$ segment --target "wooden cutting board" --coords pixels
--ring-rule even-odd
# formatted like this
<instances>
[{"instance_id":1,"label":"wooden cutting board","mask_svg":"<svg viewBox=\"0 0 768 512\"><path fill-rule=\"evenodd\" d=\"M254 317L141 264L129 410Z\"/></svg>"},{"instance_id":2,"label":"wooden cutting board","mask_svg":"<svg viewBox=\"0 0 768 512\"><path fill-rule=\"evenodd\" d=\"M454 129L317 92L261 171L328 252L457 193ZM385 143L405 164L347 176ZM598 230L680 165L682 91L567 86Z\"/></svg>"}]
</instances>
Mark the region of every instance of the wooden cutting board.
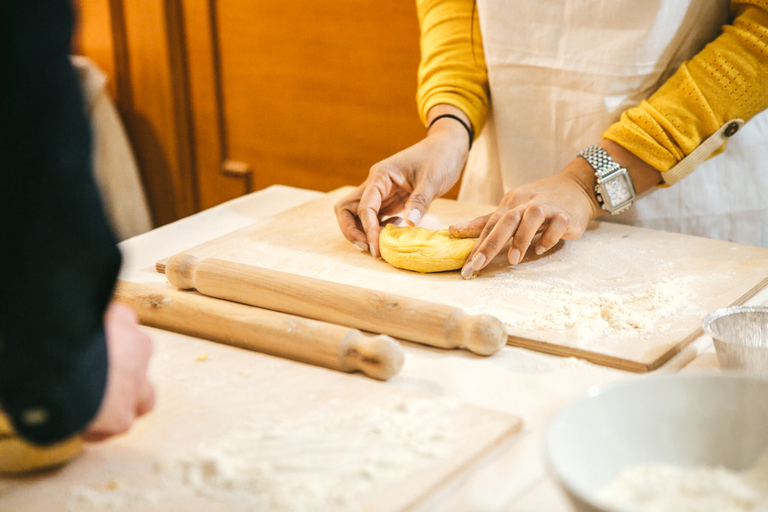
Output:
<instances>
[{"instance_id":1,"label":"wooden cutting board","mask_svg":"<svg viewBox=\"0 0 768 512\"><path fill-rule=\"evenodd\" d=\"M212 257L439 302L463 308L470 314L489 313L500 319L507 328L509 344L558 355L580 357L599 364L637 372L653 371L701 334L701 319L708 313L722 307L741 304L768 284L768 249L603 222L593 222L581 240L562 242L542 258L530 252L518 266L510 267L504 250L475 280L464 281L457 272L422 274L400 270L357 250L340 233L333 212L333 204L351 189L347 186L263 221L185 251L199 257ZM494 207L440 199L434 202L420 225L437 229L493 211ZM164 260L156 266L162 273Z\"/></svg>"},{"instance_id":2,"label":"wooden cutting board","mask_svg":"<svg viewBox=\"0 0 768 512\"><path fill-rule=\"evenodd\" d=\"M381 511L388 512L408 510L427 499L519 431L522 423L518 417L408 390L403 387L158 330L148 329L156 347L150 372L159 397L155 411L136 423L130 434L86 448L85 454L59 471L26 478L0 480L0 511L26 512L46 510L131 512L149 510L157 512L250 512L258 509L279 512Z\"/></svg>"}]
</instances>

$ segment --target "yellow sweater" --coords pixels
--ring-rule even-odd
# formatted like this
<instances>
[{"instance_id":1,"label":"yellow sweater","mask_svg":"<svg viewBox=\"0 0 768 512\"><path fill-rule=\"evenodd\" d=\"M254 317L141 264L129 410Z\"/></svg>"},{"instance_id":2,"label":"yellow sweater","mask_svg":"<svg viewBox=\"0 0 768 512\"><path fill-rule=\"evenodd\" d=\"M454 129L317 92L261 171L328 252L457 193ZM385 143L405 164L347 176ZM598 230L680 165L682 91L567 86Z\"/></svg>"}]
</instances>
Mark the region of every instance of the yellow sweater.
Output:
<instances>
[{"instance_id":1,"label":"yellow sweater","mask_svg":"<svg viewBox=\"0 0 768 512\"><path fill-rule=\"evenodd\" d=\"M723 33L690 60L682 64L675 74L646 100L622 113L620 120L605 131L602 137L615 141L662 172L669 170L726 122L735 118L747 120L768 107L768 0L731 0L732 23L724 27ZM426 122L427 113L432 106L442 103L454 105L466 113L472 122L475 132L479 133L486 120L489 100L488 82L479 23L473 0L416 0L421 30L421 47L422 57L419 69L417 99L422 120Z\"/></svg>"}]
</instances>

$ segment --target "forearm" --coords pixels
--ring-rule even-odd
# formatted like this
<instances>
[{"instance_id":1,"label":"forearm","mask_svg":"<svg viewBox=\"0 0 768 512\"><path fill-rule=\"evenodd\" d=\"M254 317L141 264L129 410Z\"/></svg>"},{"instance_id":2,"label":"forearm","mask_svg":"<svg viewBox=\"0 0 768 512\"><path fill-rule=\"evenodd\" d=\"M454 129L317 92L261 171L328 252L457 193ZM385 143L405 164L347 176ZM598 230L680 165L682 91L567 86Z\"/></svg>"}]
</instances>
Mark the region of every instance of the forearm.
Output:
<instances>
[{"instance_id":1,"label":"forearm","mask_svg":"<svg viewBox=\"0 0 768 512\"><path fill-rule=\"evenodd\" d=\"M442 104L452 105L460 110L467 116L475 133L479 134L485 122L488 110L489 99L486 67L477 12L473 0L416 0L421 31L421 61L419 67L417 101L422 120L427 126L430 112L435 106Z\"/></svg>"},{"instance_id":2,"label":"forearm","mask_svg":"<svg viewBox=\"0 0 768 512\"><path fill-rule=\"evenodd\" d=\"M738 118L747 120L768 107L768 39L768 3L764 0L732 1L732 10L735 16L733 24L725 26L723 33L689 61L683 64L671 78L646 101L622 114L621 119L604 133L604 137L622 146L654 168L664 172L673 167L728 121Z\"/></svg>"}]
</instances>

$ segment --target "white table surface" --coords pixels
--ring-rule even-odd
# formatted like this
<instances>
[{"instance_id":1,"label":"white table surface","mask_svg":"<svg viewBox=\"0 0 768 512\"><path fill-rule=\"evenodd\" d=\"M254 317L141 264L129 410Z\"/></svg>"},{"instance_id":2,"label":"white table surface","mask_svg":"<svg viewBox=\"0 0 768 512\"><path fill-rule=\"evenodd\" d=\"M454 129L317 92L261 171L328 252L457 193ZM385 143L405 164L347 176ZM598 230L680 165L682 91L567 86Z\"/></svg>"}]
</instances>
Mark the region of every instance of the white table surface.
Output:
<instances>
[{"instance_id":1,"label":"white table surface","mask_svg":"<svg viewBox=\"0 0 768 512\"><path fill-rule=\"evenodd\" d=\"M452 351L449 358L429 348L406 343L406 363L401 373L387 383L436 396L456 397L459 401L520 416L524 421L523 430L420 507L420 511L571 511L563 493L559 490L546 465L543 440L548 423L562 406L594 387L643 376L595 365L578 359L551 356L508 346L491 358L481 358L463 351ZM121 278L128 281L166 283L165 277L154 272L154 262L320 196L318 192L279 186L272 186L122 242L120 246L125 258ZM719 371L711 341L704 335L656 372L691 371ZM764 292L752 299L749 303L763 303L768 298ZM156 343L156 357L163 357L165 343Z\"/></svg>"}]
</instances>

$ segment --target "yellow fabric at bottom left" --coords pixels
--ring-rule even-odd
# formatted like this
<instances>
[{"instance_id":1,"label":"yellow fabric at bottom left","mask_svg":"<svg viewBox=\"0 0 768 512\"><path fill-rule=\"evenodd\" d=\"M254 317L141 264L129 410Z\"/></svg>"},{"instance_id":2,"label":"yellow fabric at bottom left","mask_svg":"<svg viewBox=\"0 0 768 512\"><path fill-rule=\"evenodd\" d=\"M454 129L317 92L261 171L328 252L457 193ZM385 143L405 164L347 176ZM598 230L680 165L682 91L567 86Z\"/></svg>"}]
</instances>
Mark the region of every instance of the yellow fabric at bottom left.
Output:
<instances>
[{"instance_id":1,"label":"yellow fabric at bottom left","mask_svg":"<svg viewBox=\"0 0 768 512\"><path fill-rule=\"evenodd\" d=\"M14 476L53 468L64 464L82 453L83 449L83 442L79 436L74 437L49 446L39 446L28 442L18 436L7 417L0 410L0 476Z\"/></svg>"}]
</instances>

